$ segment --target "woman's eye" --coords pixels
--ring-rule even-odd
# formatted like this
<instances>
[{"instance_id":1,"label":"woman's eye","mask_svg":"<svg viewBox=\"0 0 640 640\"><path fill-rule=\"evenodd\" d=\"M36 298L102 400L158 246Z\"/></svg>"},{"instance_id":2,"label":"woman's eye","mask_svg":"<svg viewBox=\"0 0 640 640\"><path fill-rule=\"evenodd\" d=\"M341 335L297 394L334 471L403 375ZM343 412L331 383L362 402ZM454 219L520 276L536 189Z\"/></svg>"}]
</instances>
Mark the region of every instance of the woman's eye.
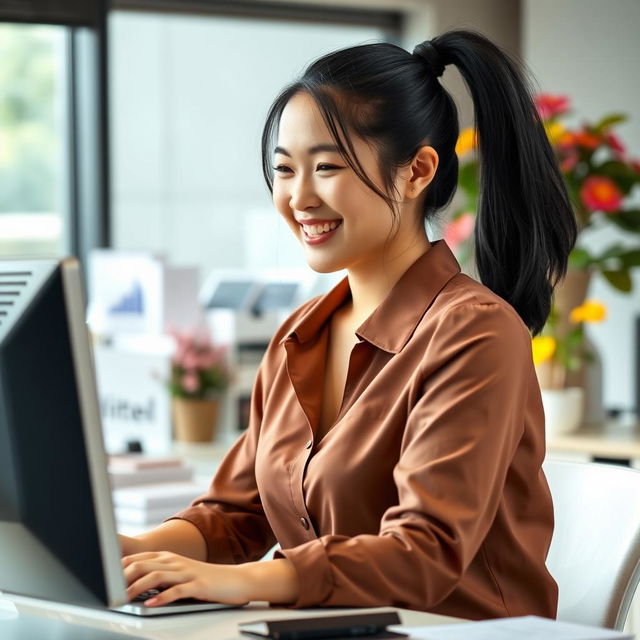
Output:
<instances>
[{"instance_id":1,"label":"woman's eye","mask_svg":"<svg viewBox=\"0 0 640 640\"><path fill-rule=\"evenodd\" d=\"M272 167L274 171L279 172L286 173L284 172L289 171L289 168L283 165L278 165Z\"/></svg>"},{"instance_id":2,"label":"woman's eye","mask_svg":"<svg viewBox=\"0 0 640 640\"><path fill-rule=\"evenodd\" d=\"M318 164L318 169L331 170L339 169L340 167L328 164L320 164L319 166Z\"/></svg>"}]
</instances>

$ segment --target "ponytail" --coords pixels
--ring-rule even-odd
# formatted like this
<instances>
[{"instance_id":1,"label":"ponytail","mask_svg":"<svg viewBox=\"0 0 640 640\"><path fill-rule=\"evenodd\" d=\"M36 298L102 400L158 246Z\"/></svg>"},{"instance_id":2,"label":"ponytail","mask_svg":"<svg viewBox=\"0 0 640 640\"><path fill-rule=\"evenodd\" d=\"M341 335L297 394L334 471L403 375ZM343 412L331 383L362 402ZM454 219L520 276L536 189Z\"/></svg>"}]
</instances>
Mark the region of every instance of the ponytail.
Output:
<instances>
[{"instance_id":1,"label":"ponytail","mask_svg":"<svg viewBox=\"0 0 640 640\"><path fill-rule=\"evenodd\" d=\"M466 31L452 31L435 38L431 42L442 58L442 64L455 64L463 77L473 99L480 163L480 193L475 229L475 256L478 273L482 282L514 307L534 335L540 332L549 314L553 289L566 272L569 254L576 240L577 230L575 218L560 171L523 75L514 61L503 51L479 34Z\"/></svg>"},{"instance_id":2,"label":"ponytail","mask_svg":"<svg viewBox=\"0 0 640 640\"><path fill-rule=\"evenodd\" d=\"M438 152L439 162L435 176L427 188L421 215L428 221L449 204L457 187L458 161L455 150L459 129L456 104L438 80L446 64L454 64L463 76L473 99L480 158L480 193L475 232L476 263L481 282L512 305L535 336L540 332L549 314L554 287L566 273L568 258L577 236L575 218L557 163L527 86L525 76L513 59L483 36L471 31L455 30L419 44L412 54L390 42L359 45L330 53L310 64L300 79L285 88L270 107L262 137L262 168L269 190L273 191L272 147L280 116L291 96L303 91L314 99L342 156L365 184L387 202L393 215L397 216L394 182L397 169L410 163L421 146L428 144ZM354 154L350 131L379 149L379 168L383 181L382 189L368 177Z\"/></svg>"}]
</instances>

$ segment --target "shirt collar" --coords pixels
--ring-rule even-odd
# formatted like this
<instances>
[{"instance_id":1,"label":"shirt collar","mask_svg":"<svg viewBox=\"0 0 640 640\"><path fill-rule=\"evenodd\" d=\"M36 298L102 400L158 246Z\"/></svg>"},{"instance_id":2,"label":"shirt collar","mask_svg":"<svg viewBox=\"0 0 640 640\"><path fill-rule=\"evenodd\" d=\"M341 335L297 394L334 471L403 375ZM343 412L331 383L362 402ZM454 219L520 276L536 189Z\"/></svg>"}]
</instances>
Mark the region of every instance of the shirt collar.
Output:
<instances>
[{"instance_id":1,"label":"shirt collar","mask_svg":"<svg viewBox=\"0 0 640 640\"><path fill-rule=\"evenodd\" d=\"M438 240L407 269L373 313L356 330L357 336L390 353L398 353L409 340L419 322L435 298L445 285L460 271L460 267L454 255L443 240ZM282 343L294 333L302 344L316 336L331 316L351 294L347 275L342 280L327 293L317 299L304 314L291 328L280 342Z\"/></svg>"}]
</instances>

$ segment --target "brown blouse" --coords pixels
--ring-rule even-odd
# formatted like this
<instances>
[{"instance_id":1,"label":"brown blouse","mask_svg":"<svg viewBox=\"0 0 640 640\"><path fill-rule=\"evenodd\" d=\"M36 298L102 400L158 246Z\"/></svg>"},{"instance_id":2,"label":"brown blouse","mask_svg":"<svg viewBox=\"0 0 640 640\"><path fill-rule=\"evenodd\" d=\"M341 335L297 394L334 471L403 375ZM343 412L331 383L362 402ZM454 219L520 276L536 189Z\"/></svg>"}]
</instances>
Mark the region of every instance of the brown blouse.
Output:
<instances>
[{"instance_id":1,"label":"brown blouse","mask_svg":"<svg viewBox=\"0 0 640 640\"><path fill-rule=\"evenodd\" d=\"M294 607L325 606L394 606L474 619L531 614L556 617L557 585L544 566L553 528L552 502L541 465L545 452L544 417L527 328L511 305L463 273L447 245L440 239L409 267L380 305L355 332L359 340L352 349L342 404L336 422L319 442L313 436L319 418L330 317L351 295L347 276L327 293L302 304L280 327L264 355L253 390L249 426L227 454L206 493L175 516L194 523L206 538L209 562L240 563L261 558L277 541L281 547L274 557L288 557L299 574L301 589Z\"/></svg>"}]
</instances>

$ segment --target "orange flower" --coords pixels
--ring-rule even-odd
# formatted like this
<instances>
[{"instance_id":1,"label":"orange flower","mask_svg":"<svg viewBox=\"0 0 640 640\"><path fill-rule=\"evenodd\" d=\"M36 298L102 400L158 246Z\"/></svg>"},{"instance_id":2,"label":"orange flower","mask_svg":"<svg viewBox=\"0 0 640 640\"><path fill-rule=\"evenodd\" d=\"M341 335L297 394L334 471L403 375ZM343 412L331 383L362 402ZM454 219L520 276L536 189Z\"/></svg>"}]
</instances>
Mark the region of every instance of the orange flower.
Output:
<instances>
[{"instance_id":1,"label":"orange flower","mask_svg":"<svg viewBox=\"0 0 640 640\"><path fill-rule=\"evenodd\" d=\"M574 134L574 141L577 145L582 147L586 149L594 150L599 146L601 142L601 138L596 135L585 130L581 130Z\"/></svg>"},{"instance_id":2,"label":"orange flower","mask_svg":"<svg viewBox=\"0 0 640 640\"><path fill-rule=\"evenodd\" d=\"M620 209L622 201L622 193L614 182L608 177L594 175L587 178L584 182L580 190L580 196L582 201L587 208L593 211L615 212Z\"/></svg>"}]
</instances>

